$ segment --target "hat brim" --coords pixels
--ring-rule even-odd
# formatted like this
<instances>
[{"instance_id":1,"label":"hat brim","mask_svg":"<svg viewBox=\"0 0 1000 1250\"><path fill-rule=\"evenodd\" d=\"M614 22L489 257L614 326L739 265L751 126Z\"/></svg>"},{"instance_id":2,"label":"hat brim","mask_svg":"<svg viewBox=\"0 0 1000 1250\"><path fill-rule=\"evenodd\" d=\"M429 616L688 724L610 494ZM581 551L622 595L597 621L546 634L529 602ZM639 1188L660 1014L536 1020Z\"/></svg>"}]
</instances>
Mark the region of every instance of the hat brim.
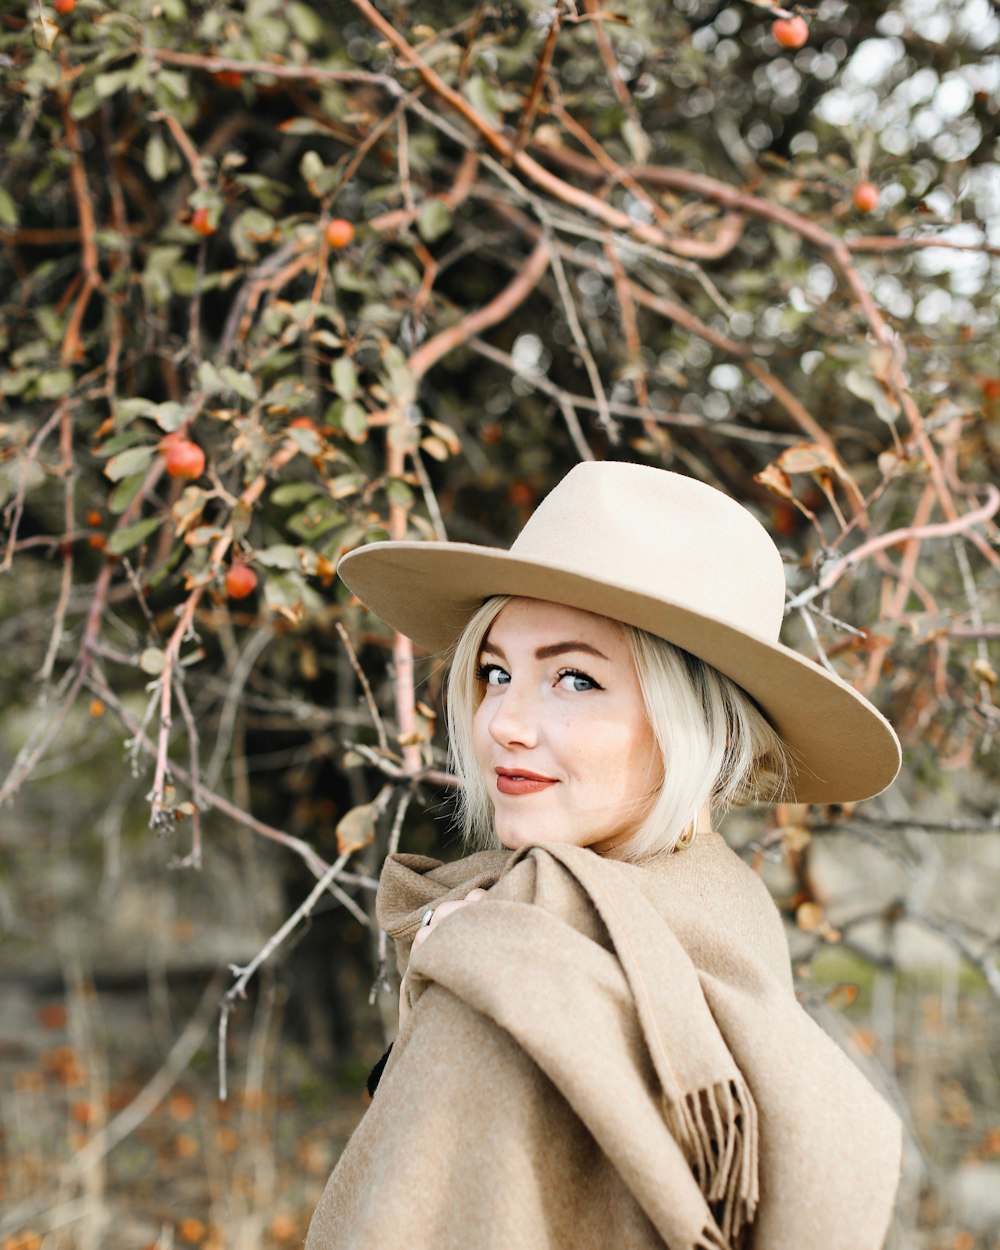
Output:
<instances>
[{"instance_id":1,"label":"hat brim","mask_svg":"<svg viewBox=\"0 0 1000 1250\"><path fill-rule=\"evenodd\" d=\"M901 758L898 740L891 726L867 700L839 678L783 644L740 631L729 624L608 577L597 580L542 561L523 559L503 550L462 543L384 542L362 547L342 557L337 571L347 585L375 614L431 653L445 652L456 641L472 614L492 595L511 595L555 602L608 617L650 632L683 648L725 674L751 696L793 753L791 775L782 800L802 802L846 802L867 799L887 788L898 772Z\"/></svg>"}]
</instances>

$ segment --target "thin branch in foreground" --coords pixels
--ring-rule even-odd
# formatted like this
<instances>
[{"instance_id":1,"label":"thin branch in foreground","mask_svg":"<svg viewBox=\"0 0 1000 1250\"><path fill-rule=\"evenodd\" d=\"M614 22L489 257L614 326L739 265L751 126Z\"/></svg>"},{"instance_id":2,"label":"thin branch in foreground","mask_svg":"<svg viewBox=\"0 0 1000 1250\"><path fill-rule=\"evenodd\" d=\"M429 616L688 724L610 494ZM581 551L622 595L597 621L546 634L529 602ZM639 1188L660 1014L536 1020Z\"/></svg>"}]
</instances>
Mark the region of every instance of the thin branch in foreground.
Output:
<instances>
[{"instance_id":1,"label":"thin branch in foreground","mask_svg":"<svg viewBox=\"0 0 1000 1250\"><path fill-rule=\"evenodd\" d=\"M328 871L329 865L309 844L298 838L257 819L224 797L203 787L200 792L201 800L209 807L217 810L253 832L286 847L300 856L315 877L320 878ZM136 748L155 758L157 748L101 676L92 670L86 683L117 716L132 738ZM179 764L171 764L173 773L187 784L191 783L190 774Z\"/></svg>"},{"instance_id":2,"label":"thin branch in foreground","mask_svg":"<svg viewBox=\"0 0 1000 1250\"><path fill-rule=\"evenodd\" d=\"M226 1101L228 1095L226 1061L226 1043L228 1032L228 1021L237 999L245 997L246 988L256 971L284 941L303 919L308 917L316 903L334 882L353 852L349 850L341 854L327 869L306 898L275 932L246 966L230 965L230 970L238 978L223 997L220 1010L218 1038L219 1101ZM356 913L365 925L369 924L368 917L358 909Z\"/></svg>"},{"instance_id":3,"label":"thin branch in foreground","mask_svg":"<svg viewBox=\"0 0 1000 1250\"><path fill-rule=\"evenodd\" d=\"M350 638L342 623L338 621L335 625L336 630L344 646L350 663L359 681L378 737L379 747L383 752L389 752L388 737L368 680L361 666Z\"/></svg>"}]
</instances>

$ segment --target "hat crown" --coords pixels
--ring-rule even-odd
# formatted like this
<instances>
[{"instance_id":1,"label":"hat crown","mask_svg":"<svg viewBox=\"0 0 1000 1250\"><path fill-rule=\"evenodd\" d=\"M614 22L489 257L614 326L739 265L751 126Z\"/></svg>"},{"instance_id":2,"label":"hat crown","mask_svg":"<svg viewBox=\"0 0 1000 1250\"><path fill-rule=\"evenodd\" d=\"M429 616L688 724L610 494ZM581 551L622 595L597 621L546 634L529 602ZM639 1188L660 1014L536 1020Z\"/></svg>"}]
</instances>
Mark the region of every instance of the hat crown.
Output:
<instances>
[{"instance_id":1,"label":"hat crown","mask_svg":"<svg viewBox=\"0 0 1000 1250\"><path fill-rule=\"evenodd\" d=\"M713 487L681 475L646 466L619 462L584 462L573 468L540 504L511 547L511 556L539 561L664 600L769 640L778 639L784 609L785 581L780 553L762 525L741 505Z\"/></svg>"}]
</instances>

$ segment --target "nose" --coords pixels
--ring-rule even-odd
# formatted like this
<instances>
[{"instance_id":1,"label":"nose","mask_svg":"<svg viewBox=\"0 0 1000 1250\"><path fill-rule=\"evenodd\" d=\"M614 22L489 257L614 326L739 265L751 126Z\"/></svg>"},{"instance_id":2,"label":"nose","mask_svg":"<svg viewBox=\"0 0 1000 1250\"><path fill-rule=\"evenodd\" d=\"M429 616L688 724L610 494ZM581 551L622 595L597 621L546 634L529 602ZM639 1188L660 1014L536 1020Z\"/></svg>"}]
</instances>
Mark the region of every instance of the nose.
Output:
<instances>
[{"instance_id":1,"label":"nose","mask_svg":"<svg viewBox=\"0 0 1000 1250\"><path fill-rule=\"evenodd\" d=\"M528 685L516 683L512 680L494 697L488 725L489 733L497 744L504 747L517 746L530 748L537 745L539 733L539 713L538 700Z\"/></svg>"}]
</instances>

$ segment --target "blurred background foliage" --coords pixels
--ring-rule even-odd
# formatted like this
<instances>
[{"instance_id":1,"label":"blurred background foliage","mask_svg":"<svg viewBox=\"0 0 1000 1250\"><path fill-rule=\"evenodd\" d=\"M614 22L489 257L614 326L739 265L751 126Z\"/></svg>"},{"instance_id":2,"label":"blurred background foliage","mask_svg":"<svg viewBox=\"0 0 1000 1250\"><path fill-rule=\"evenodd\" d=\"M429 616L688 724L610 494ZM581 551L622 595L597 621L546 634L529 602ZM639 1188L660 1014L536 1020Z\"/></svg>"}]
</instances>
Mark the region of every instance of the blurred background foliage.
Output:
<instances>
[{"instance_id":1,"label":"blurred background foliage","mask_svg":"<svg viewBox=\"0 0 1000 1250\"><path fill-rule=\"evenodd\" d=\"M863 806L734 814L726 832L766 877L784 914L805 1000L902 1110L909 1146L894 1245L962 1250L995 1246L1000 1182L996 1056L998 807L996 682L1000 397L997 325L999 20L988 0L823 1L800 16L748 1L372 4L367 1L60 0L7 4L0 16L0 509L1 756L0 908L5 944L3 1246L280 1245L300 1238L325 1174L364 1106L358 1083L393 1028L394 1002L371 912L373 884L389 847L455 856L440 718L441 668L369 617L334 578L343 551L386 536L508 544L550 486L581 457L642 460L710 481L754 509L781 544L790 585L786 639L854 682L894 721L905 744L904 774L891 792ZM231 1099L215 1102L215 1013L224 992L230 1062ZM287 942L262 961L268 935L299 908Z\"/></svg>"}]
</instances>

